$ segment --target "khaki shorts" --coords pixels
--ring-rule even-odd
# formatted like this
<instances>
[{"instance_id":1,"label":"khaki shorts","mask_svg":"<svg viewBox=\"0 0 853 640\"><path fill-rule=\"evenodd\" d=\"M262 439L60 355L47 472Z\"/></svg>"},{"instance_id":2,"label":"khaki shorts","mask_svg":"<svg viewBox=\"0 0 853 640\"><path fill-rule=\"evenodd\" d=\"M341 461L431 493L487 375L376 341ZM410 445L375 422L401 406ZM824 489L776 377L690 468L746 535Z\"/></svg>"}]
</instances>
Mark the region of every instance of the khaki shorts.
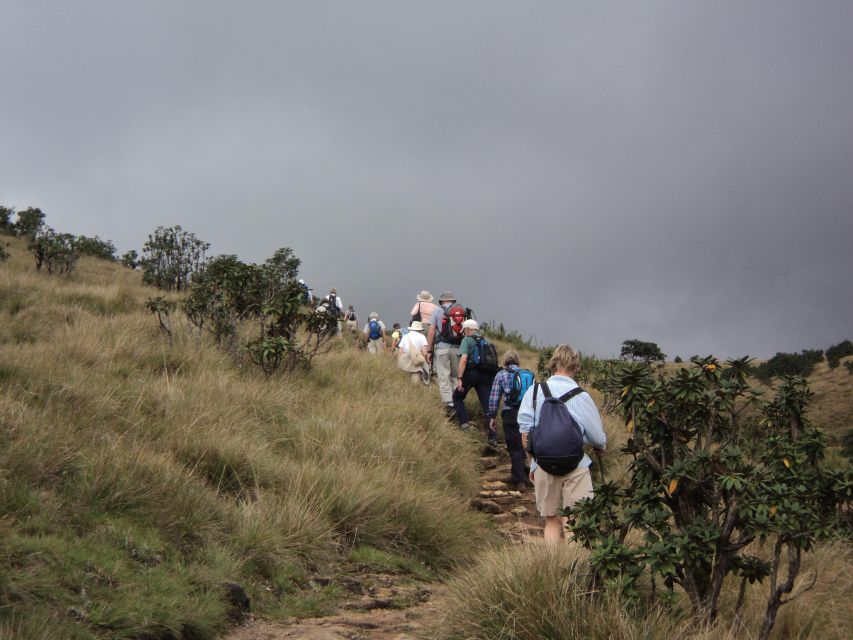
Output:
<instances>
[{"instance_id":1,"label":"khaki shorts","mask_svg":"<svg viewBox=\"0 0 853 640\"><path fill-rule=\"evenodd\" d=\"M562 508L572 507L579 499L590 498L594 495L589 467L579 467L565 476L552 475L537 467L534 474L534 489L537 509L542 517L559 515L558 511Z\"/></svg>"}]
</instances>

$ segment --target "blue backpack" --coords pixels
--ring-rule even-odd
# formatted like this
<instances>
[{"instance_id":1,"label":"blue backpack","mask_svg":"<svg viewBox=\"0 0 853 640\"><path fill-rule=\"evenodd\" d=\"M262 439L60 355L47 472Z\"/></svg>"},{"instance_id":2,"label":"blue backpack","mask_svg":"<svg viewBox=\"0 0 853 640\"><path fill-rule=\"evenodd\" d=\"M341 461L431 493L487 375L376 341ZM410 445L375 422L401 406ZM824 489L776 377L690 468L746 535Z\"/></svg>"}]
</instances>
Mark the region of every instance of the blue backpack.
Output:
<instances>
[{"instance_id":1,"label":"blue backpack","mask_svg":"<svg viewBox=\"0 0 853 640\"><path fill-rule=\"evenodd\" d=\"M510 391L505 400L505 406L513 408L519 407L522 399L527 390L535 383L535 376L530 370L524 369L519 369L515 371L509 370L513 375L510 387Z\"/></svg>"},{"instance_id":2,"label":"blue backpack","mask_svg":"<svg viewBox=\"0 0 853 640\"><path fill-rule=\"evenodd\" d=\"M381 326L377 320L370 320L368 324L369 330L369 335L370 339L375 340L381 338L382 335L381 330Z\"/></svg>"},{"instance_id":3,"label":"blue backpack","mask_svg":"<svg viewBox=\"0 0 853 640\"><path fill-rule=\"evenodd\" d=\"M538 465L549 474L563 476L576 469L584 455L583 432L569 412L565 403L571 398L583 392L582 388L578 387L557 398L553 397L546 382L534 386L533 404L534 410L534 427L528 440L530 453L534 456ZM537 389L541 387L545 398L538 424L535 417Z\"/></svg>"},{"instance_id":4,"label":"blue backpack","mask_svg":"<svg viewBox=\"0 0 853 640\"><path fill-rule=\"evenodd\" d=\"M494 346L481 336L475 336L475 348L472 354L472 365L478 369L489 374L495 374L499 370L497 352Z\"/></svg>"}]
</instances>

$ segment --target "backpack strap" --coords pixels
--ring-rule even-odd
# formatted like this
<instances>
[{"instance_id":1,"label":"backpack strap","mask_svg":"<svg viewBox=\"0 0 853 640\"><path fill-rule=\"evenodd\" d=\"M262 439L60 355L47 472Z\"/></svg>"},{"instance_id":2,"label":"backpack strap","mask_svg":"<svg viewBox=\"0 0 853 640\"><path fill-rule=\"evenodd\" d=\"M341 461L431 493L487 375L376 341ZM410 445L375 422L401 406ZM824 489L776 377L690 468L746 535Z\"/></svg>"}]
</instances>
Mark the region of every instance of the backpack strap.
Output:
<instances>
[{"instance_id":1,"label":"backpack strap","mask_svg":"<svg viewBox=\"0 0 853 640\"><path fill-rule=\"evenodd\" d=\"M534 409L533 418L533 427L535 428L537 423L536 422L537 397L538 390L540 383L534 383L533 396L533 411Z\"/></svg>"},{"instance_id":2,"label":"backpack strap","mask_svg":"<svg viewBox=\"0 0 853 640\"><path fill-rule=\"evenodd\" d=\"M546 399L550 398L554 397L553 396L547 384L548 383L544 381L540 383L541 388L542 386L543 393Z\"/></svg>"},{"instance_id":3,"label":"backpack strap","mask_svg":"<svg viewBox=\"0 0 853 640\"><path fill-rule=\"evenodd\" d=\"M584 389L578 386L559 397L559 400L564 403L573 397L580 394L584 392Z\"/></svg>"}]
</instances>

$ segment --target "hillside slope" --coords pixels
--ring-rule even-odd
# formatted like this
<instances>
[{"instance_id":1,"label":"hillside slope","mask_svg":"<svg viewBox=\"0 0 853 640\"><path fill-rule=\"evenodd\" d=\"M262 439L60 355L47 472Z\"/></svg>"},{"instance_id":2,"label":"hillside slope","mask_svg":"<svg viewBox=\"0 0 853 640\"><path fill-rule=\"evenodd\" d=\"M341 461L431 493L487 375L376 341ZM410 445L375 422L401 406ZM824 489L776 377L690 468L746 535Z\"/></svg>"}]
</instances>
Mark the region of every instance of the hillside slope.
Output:
<instances>
[{"instance_id":1,"label":"hillside slope","mask_svg":"<svg viewBox=\"0 0 853 640\"><path fill-rule=\"evenodd\" d=\"M251 370L242 371L233 358L179 321L171 347L141 305L153 291L141 285L140 275L111 262L84 257L71 277L36 273L22 240L8 238L11 259L0 265L0 582L0 636L43 638L210 638L230 624L222 584L230 580L246 587L255 610L275 616L320 610L336 596L334 585L312 581L313 576L335 574L351 549L378 549L429 570L441 570L469 556L482 542L481 517L466 510L466 498L477 488L476 445L443 420L430 393L410 386L387 358L372 359L342 344L306 374L267 379Z\"/></svg>"}]
</instances>

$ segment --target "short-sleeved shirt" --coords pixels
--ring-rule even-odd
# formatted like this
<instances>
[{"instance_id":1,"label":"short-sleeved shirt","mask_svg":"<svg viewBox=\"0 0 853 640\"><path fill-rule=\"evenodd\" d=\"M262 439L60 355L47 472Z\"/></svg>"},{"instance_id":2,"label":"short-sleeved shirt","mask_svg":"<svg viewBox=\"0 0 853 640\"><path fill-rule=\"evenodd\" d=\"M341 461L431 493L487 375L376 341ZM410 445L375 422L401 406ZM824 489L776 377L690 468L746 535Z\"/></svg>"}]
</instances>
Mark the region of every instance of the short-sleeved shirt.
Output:
<instances>
[{"instance_id":1,"label":"short-sleeved shirt","mask_svg":"<svg viewBox=\"0 0 853 640\"><path fill-rule=\"evenodd\" d=\"M364 325L363 332L364 334L369 336L370 332L370 321L368 321L368 323ZM380 331L384 332L385 331L385 327L384 323L380 320L378 320Z\"/></svg>"},{"instance_id":2,"label":"short-sleeved shirt","mask_svg":"<svg viewBox=\"0 0 853 640\"><path fill-rule=\"evenodd\" d=\"M473 365L473 356L477 348L477 341L480 337L478 333L473 336L465 336L459 346L459 356L465 355L468 356L469 363Z\"/></svg>"}]
</instances>

